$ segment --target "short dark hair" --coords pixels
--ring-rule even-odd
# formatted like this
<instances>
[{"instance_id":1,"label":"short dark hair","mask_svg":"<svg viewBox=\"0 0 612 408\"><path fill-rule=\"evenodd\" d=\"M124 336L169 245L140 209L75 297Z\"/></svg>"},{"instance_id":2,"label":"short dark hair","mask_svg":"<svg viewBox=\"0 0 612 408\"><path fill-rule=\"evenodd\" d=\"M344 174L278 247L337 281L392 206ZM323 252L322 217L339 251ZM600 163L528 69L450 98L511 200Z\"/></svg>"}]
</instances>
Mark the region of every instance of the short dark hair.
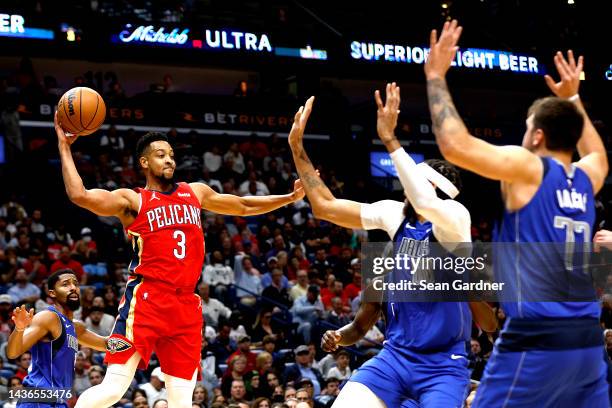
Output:
<instances>
[{"instance_id":1,"label":"short dark hair","mask_svg":"<svg viewBox=\"0 0 612 408\"><path fill-rule=\"evenodd\" d=\"M145 152L150 145L152 143L156 141L162 141L169 142L168 138L166 134L159 132L148 132L141 137L137 142L136 147L136 158L137 160L144 155Z\"/></svg>"},{"instance_id":2,"label":"short dark hair","mask_svg":"<svg viewBox=\"0 0 612 408\"><path fill-rule=\"evenodd\" d=\"M71 274L76 276L75 272L71 269L66 268L64 269L60 269L54 272L48 277L47 284L47 290L54 290L55 286L55 285L59 280L60 276L66 274Z\"/></svg>"},{"instance_id":3,"label":"short dark hair","mask_svg":"<svg viewBox=\"0 0 612 408\"><path fill-rule=\"evenodd\" d=\"M546 136L545 140L546 148L552 151L574 151L577 143L581 136L584 125L584 118L573 102L557 97L548 97L535 100L528 110L528 117L534 114L533 125L534 129L541 129Z\"/></svg>"}]
</instances>

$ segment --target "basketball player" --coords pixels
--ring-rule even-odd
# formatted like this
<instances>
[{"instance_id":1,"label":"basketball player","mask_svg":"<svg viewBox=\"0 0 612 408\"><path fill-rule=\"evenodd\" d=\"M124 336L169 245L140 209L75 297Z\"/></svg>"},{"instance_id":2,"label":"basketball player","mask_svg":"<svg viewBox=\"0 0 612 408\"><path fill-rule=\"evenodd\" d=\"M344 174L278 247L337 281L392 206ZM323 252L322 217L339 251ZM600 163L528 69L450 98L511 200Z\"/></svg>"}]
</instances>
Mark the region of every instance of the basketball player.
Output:
<instances>
[{"instance_id":1,"label":"basketball player","mask_svg":"<svg viewBox=\"0 0 612 408\"><path fill-rule=\"evenodd\" d=\"M452 163L488 178L500 181L505 213L495 234L495 241L518 243L549 243L590 243L595 219L594 196L602 187L608 171L606 152L601 139L588 117L578 95L583 58L575 59L571 50L566 59L559 51L553 59L561 80L557 83L547 74L546 83L556 96L537 100L529 109L522 146L495 146L470 135L454 106L444 78L455 55L462 28L454 21L445 25L438 40L435 29L431 34L431 50L425 68L430 109L436 140L444 157ZM558 251L555 256L548 254L547 264L535 267L522 256L510 251L507 258L494 260L496 269L511 269L509 283L517 284L516 302L507 302L502 306L508 318L488 363L474 402L474 407L608 407L606 368L601 356L602 336L599 324L600 309L591 284L585 294L592 302L537 302L521 301L529 289L543 292L554 287L555 281L571 273L572 263L566 268L565 251ZM576 147L581 159L572 164L572 156Z\"/></svg>"},{"instance_id":2,"label":"basketball player","mask_svg":"<svg viewBox=\"0 0 612 408\"><path fill-rule=\"evenodd\" d=\"M303 198L304 194L298 179L291 194L256 197L241 197L218 193L203 183L176 183L174 179L175 163L173 150L166 136L160 133L148 133L139 140L136 147L138 161L146 176L146 187L134 190L120 189L113 191L85 188L75 166L70 148L76 137L67 137L56 119L55 127L58 138L64 183L68 196L73 203L98 215L118 217L131 239L135 255L130 264L131 275L119 307L119 313L109 342L105 361L110 365L102 383L85 391L75 407L108 407L118 401L128 388L137 367L146 368L151 354L155 351L166 379L169 406L190 408L200 356L202 318L200 298L193 292L201 274L204 257L204 240L200 214L202 208L222 214L248 216L266 213Z\"/></svg>"},{"instance_id":3,"label":"basketball player","mask_svg":"<svg viewBox=\"0 0 612 408\"><path fill-rule=\"evenodd\" d=\"M325 332L321 347L328 352L336 350L339 345L346 346L357 343L380 318L381 312L385 314L387 326L383 350L360 368L344 387L333 407L347 408L357 406L378 407L461 407L468 391L469 379L466 356L466 344L471 332L471 318L468 303L452 302L425 303L389 301L385 307L379 302L363 301L353 322L339 330ZM317 175L303 147L302 138L305 126L313 104L312 96L296 114L289 140L295 163L316 217L324 219L347 228L384 229L396 244L405 240L420 241L439 241L446 250L453 251L459 242L471 242L469 213L463 205L453 199L459 192L459 172L451 164L438 160L428 161L429 165L417 165L403 149L394 135L400 99L399 88L394 84L387 84L387 100L384 106L378 91L375 96L378 107L377 133L391 154L407 199L406 204L389 200L368 204L335 198ZM495 331L496 323L489 307L482 303L474 303L472 310L485 331ZM363 299L378 299L369 285ZM452 199L438 198L436 187L445 195Z\"/></svg>"},{"instance_id":4,"label":"basketball player","mask_svg":"<svg viewBox=\"0 0 612 408\"><path fill-rule=\"evenodd\" d=\"M39 398L57 398L56 402L41 403L36 400L22 401L17 406L21 408L48 407L67 407L66 402L71 396L73 382L75 357L78 350L78 344L101 351L105 351L106 339L86 329L83 322L73 321L73 311L80 307L80 295L79 282L72 270L64 269L52 273L48 279L49 296L54 300L54 305L34 315L34 309L26 310L25 306L15 308L12 318L15 328L8 339L7 358L14 359L30 349L32 356L31 368L23 383L23 387L31 387L39 391Z\"/></svg>"}]
</instances>

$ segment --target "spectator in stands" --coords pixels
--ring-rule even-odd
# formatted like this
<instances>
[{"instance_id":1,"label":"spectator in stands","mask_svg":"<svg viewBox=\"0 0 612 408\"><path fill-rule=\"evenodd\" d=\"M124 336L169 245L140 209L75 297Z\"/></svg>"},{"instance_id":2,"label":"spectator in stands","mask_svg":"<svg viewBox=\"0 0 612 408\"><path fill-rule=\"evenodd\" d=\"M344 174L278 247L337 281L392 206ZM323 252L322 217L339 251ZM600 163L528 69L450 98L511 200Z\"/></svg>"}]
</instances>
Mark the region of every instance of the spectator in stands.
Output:
<instances>
[{"instance_id":1,"label":"spectator in stands","mask_svg":"<svg viewBox=\"0 0 612 408\"><path fill-rule=\"evenodd\" d=\"M269 195L270 193L268 187L262 182L258 180L257 173L254 171L250 171L248 175L247 180L240 184L238 189L239 195L244 196L248 195L259 196ZM253 192L250 186L255 185L255 189Z\"/></svg>"},{"instance_id":2,"label":"spectator in stands","mask_svg":"<svg viewBox=\"0 0 612 408\"><path fill-rule=\"evenodd\" d=\"M257 355L250 351L251 343L251 338L246 335L239 339L238 344L238 349L233 353L229 356L226 363L229 365L231 360L235 357L241 355L246 358L246 364L245 371L251 371L256 369L256 359Z\"/></svg>"},{"instance_id":3,"label":"spectator in stands","mask_svg":"<svg viewBox=\"0 0 612 408\"><path fill-rule=\"evenodd\" d=\"M24 259L24 260L29 258L30 253L32 249L30 245L30 238L27 232L22 231L17 234L18 235L9 242L8 246L14 248L16 252L18 258Z\"/></svg>"},{"instance_id":4,"label":"spectator in stands","mask_svg":"<svg viewBox=\"0 0 612 408\"><path fill-rule=\"evenodd\" d=\"M269 398L264 397L260 397L256 399L255 399L250 407L255 408L271 408L271 402Z\"/></svg>"},{"instance_id":5,"label":"spectator in stands","mask_svg":"<svg viewBox=\"0 0 612 408\"><path fill-rule=\"evenodd\" d=\"M268 146L260 140L256 133L252 133L247 141L240 144L239 149L246 159L254 159L260 161L270 154L269 153Z\"/></svg>"},{"instance_id":6,"label":"spectator in stands","mask_svg":"<svg viewBox=\"0 0 612 408\"><path fill-rule=\"evenodd\" d=\"M140 389L144 390L147 395L148 404L152 406L154 402L160 399L165 399L167 396L167 392L164 386L164 376L162 372L160 367L157 367L151 372L150 381L144 384L140 385Z\"/></svg>"},{"instance_id":7,"label":"spectator in stands","mask_svg":"<svg viewBox=\"0 0 612 408\"><path fill-rule=\"evenodd\" d=\"M248 402L245 398L246 394L246 389L244 381L240 379L236 379L231 382L230 396L229 400L229 404L236 404L245 403L248 408Z\"/></svg>"},{"instance_id":8,"label":"spectator in stands","mask_svg":"<svg viewBox=\"0 0 612 408\"><path fill-rule=\"evenodd\" d=\"M228 321L220 321L219 326L218 335L210 345L210 349L214 354L217 361L226 361L231 354L237 349L237 344L230 337L231 327Z\"/></svg>"},{"instance_id":9,"label":"spectator in stands","mask_svg":"<svg viewBox=\"0 0 612 408\"><path fill-rule=\"evenodd\" d=\"M347 298L351 301L361 293L361 272L354 271L352 278L352 282L347 285L344 290L344 294L346 298ZM357 257L351 261L351 266L355 265L360 261Z\"/></svg>"},{"instance_id":10,"label":"spectator in stands","mask_svg":"<svg viewBox=\"0 0 612 408\"><path fill-rule=\"evenodd\" d=\"M232 167L233 171L239 174L243 174L245 170L244 158L242 154L239 150L238 143L232 142L230 145L228 150L223 157L224 161L231 160L232 162Z\"/></svg>"},{"instance_id":11,"label":"spectator in stands","mask_svg":"<svg viewBox=\"0 0 612 408\"><path fill-rule=\"evenodd\" d=\"M221 379L221 390L224 395L229 398L231 395L231 391L232 385L234 380L244 380L244 375L246 374L247 370L246 371L247 360L245 356L240 354L241 355L235 355L229 359L228 367Z\"/></svg>"},{"instance_id":12,"label":"spectator in stands","mask_svg":"<svg viewBox=\"0 0 612 408\"><path fill-rule=\"evenodd\" d=\"M256 302L256 296L258 296L262 293L263 289L261 282L261 279L259 271L253 267L252 261L249 256L244 256L242 259L242 270L240 274L236 273L236 280L237 290L236 295L239 299L241 303L247 306L253 306Z\"/></svg>"},{"instance_id":13,"label":"spectator in stands","mask_svg":"<svg viewBox=\"0 0 612 408\"><path fill-rule=\"evenodd\" d=\"M76 356L74 364L74 371L73 388L76 394L79 395L87 389L91 387L91 382L90 384L88 373L86 369L86 361L85 356L82 351L79 351Z\"/></svg>"},{"instance_id":14,"label":"spectator in stands","mask_svg":"<svg viewBox=\"0 0 612 408\"><path fill-rule=\"evenodd\" d=\"M39 285L45 280L47 279L50 273L46 265L42 261L42 254L39 249L33 248L30 252L28 260L24 262L23 267L26 271L28 275L28 280L34 284Z\"/></svg>"},{"instance_id":15,"label":"spectator in stands","mask_svg":"<svg viewBox=\"0 0 612 408\"><path fill-rule=\"evenodd\" d=\"M344 292L343 283L338 280L334 280L333 285L331 290L329 290L329 285L326 291L322 290L321 293L321 300L326 310L332 310L332 304L331 300L336 297L340 298L343 305L346 309L346 311L350 311L350 308L348 298ZM330 277L335 275L329 275Z\"/></svg>"},{"instance_id":16,"label":"spectator in stands","mask_svg":"<svg viewBox=\"0 0 612 408\"><path fill-rule=\"evenodd\" d=\"M221 183L218 179L211 177L210 172L207 168L203 167L202 170L202 174L200 178L199 182L202 182L206 184L217 192L220 193L224 190Z\"/></svg>"},{"instance_id":17,"label":"spectator in stands","mask_svg":"<svg viewBox=\"0 0 612 408\"><path fill-rule=\"evenodd\" d=\"M217 144L212 146L211 150L204 153L203 158L204 167L209 170L210 174L215 174L221 167L223 160L221 154L221 150Z\"/></svg>"},{"instance_id":18,"label":"spectator in stands","mask_svg":"<svg viewBox=\"0 0 612 408\"><path fill-rule=\"evenodd\" d=\"M315 255L315 259L312 264L311 267L317 270L319 278L324 279L327 269L332 267L331 263L327 259L327 255L325 249L321 247L316 249ZM313 241L317 242L323 241L318 239Z\"/></svg>"},{"instance_id":19,"label":"spectator in stands","mask_svg":"<svg viewBox=\"0 0 612 408\"><path fill-rule=\"evenodd\" d=\"M88 378L91 385L92 386L98 385L99 384L103 381L104 377L104 371L102 367L95 365L97 366L92 366L88 371Z\"/></svg>"},{"instance_id":20,"label":"spectator in stands","mask_svg":"<svg viewBox=\"0 0 612 408\"><path fill-rule=\"evenodd\" d=\"M255 320L253 327L252 333L253 337L253 341L259 346L263 340L265 336L269 336L272 340L276 342L280 340L280 336L277 334L278 330L273 326L272 319L272 306L263 306L260 310Z\"/></svg>"},{"instance_id":21,"label":"spectator in stands","mask_svg":"<svg viewBox=\"0 0 612 408\"><path fill-rule=\"evenodd\" d=\"M263 351L256 355L256 370L259 375L263 375L272 369L273 363L273 355L265 351Z\"/></svg>"},{"instance_id":22,"label":"spectator in stands","mask_svg":"<svg viewBox=\"0 0 612 408\"><path fill-rule=\"evenodd\" d=\"M218 300L210 297L210 285L202 281L199 286L199 294L202 300L202 312L207 325L214 327L218 327L219 318L221 317L226 319L230 318L232 311L221 302Z\"/></svg>"},{"instance_id":23,"label":"spectator in stands","mask_svg":"<svg viewBox=\"0 0 612 408\"><path fill-rule=\"evenodd\" d=\"M318 395L321 390L320 384L323 384L323 378L319 371L313 368L312 368L310 360L310 351L307 345L300 345L294 350L295 358L295 364L291 366L287 366L283 374L283 382L286 386L290 381L295 385L300 385L296 382L302 378L307 378L312 381L314 388L314 395Z\"/></svg>"},{"instance_id":24,"label":"spectator in stands","mask_svg":"<svg viewBox=\"0 0 612 408\"><path fill-rule=\"evenodd\" d=\"M315 405L322 407L331 407L333 402L338 395L340 391L339 386L340 381L337 378L331 377L326 380L325 387L319 396L314 398Z\"/></svg>"},{"instance_id":25,"label":"spectator in stands","mask_svg":"<svg viewBox=\"0 0 612 408\"><path fill-rule=\"evenodd\" d=\"M278 258L275 256L271 256L267 258L266 264L267 266L267 272L262 275L261 280L263 288L266 288L272 284L272 276L270 272L274 269L278 267ZM281 285L284 289L289 287L289 282L286 276L283 275L281 279L282 279Z\"/></svg>"},{"instance_id":26,"label":"spectator in stands","mask_svg":"<svg viewBox=\"0 0 612 408\"><path fill-rule=\"evenodd\" d=\"M332 325L336 328L340 328L350 323L351 319L349 315L345 312L345 308L340 297L334 297L331 301L332 309L326 318L327 322Z\"/></svg>"},{"instance_id":27,"label":"spectator in stands","mask_svg":"<svg viewBox=\"0 0 612 408\"><path fill-rule=\"evenodd\" d=\"M88 284L94 286L98 289L102 289L108 281L108 271L106 263L99 260L98 255L98 251L95 249L90 250L88 258L86 262L83 266L83 270L87 275Z\"/></svg>"},{"instance_id":28,"label":"spectator in stands","mask_svg":"<svg viewBox=\"0 0 612 408\"><path fill-rule=\"evenodd\" d=\"M132 407L135 408L149 408L149 406L148 401L146 397L139 394L136 394L132 399Z\"/></svg>"},{"instance_id":29,"label":"spectator in stands","mask_svg":"<svg viewBox=\"0 0 612 408\"><path fill-rule=\"evenodd\" d=\"M28 282L26 270L23 268L18 268L15 274L15 283L8 291L8 293L11 297L14 304L24 303L33 305L40 297L40 289L35 285Z\"/></svg>"},{"instance_id":30,"label":"spectator in stands","mask_svg":"<svg viewBox=\"0 0 612 408\"><path fill-rule=\"evenodd\" d=\"M109 127L109 128L106 134L102 135L100 139L100 146L102 151L108 153L112 155L118 155L125 150L125 145L123 137L117 133L117 130L114 124Z\"/></svg>"},{"instance_id":31,"label":"spectator in stands","mask_svg":"<svg viewBox=\"0 0 612 408\"><path fill-rule=\"evenodd\" d=\"M111 315L104 313L104 309L99 306L92 306L89 312L88 316L85 320L86 327L91 331L99 335L104 337L110 335L115 322L115 319Z\"/></svg>"},{"instance_id":32,"label":"spectator in stands","mask_svg":"<svg viewBox=\"0 0 612 408\"><path fill-rule=\"evenodd\" d=\"M11 296L7 294L2 294L0 297L0 344L8 340L12 330L11 326L12 322L11 315L12 317L12 309L13 301Z\"/></svg>"},{"instance_id":33,"label":"spectator in stands","mask_svg":"<svg viewBox=\"0 0 612 408\"><path fill-rule=\"evenodd\" d=\"M307 408L305 407L313 408L313 396L311 392L313 385L308 383L309 379L305 379L300 381L301 388L296 391L296 398L298 402L295 408L301 408L299 407ZM304 404L306 405L299 405Z\"/></svg>"},{"instance_id":34,"label":"spectator in stands","mask_svg":"<svg viewBox=\"0 0 612 408\"><path fill-rule=\"evenodd\" d=\"M54 262L51 266L51 273L61 269L69 269L73 271L79 280L81 285L87 285L87 276L83 269L82 265L77 261L72 259L71 256L70 250L68 246L64 246L61 250L58 260Z\"/></svg>"},{"instance_id":35,"label":"spectator in stands","mask_svg":"<svg viewBox=\"0 0 612 408\"><path fill-rule=\"evenodd\" d=\"M17 367L16 371L15 376L22 380L25 378L28 373L28 369L31 363L32 358L31 354L28 350L27 352L25 352L15 360Z\"/></svg>"},{"instance_id":36,"label":"spectator in stands","mask_svg":"<svg viewBox=\"0 0 612 408\"><path fill-rule=\"evenodd\" d=\"M308 287L308 271L303 269L298 270L296 275L297 277L297 281L295 285L291 288L289 293L292 301L294 301L298 298L306 295Z\"/></svg>"},{"instance_id":37,"label":"spectator in stands","mask_svg":"<svg viewBox=\"0 0 612 408\"><path fill-rule=\"evenodd\" d=\"M350 359L350 355L345 349L341 349L335 353L335 358L336 366L331 368L328 372L326 378L337 378L341 380L345 380L350 378L352 372L349 366Z\"/></svg>"},{"instance_id":38,"label":"spectator in stands","mask_svg":"<svg viewBox=\"0 0 612 408\"><path fill-rule=\"evenodd\" d=\"M478 340L473 338L470 343L470 352L468 355L468 367L471 372L470 378L473 380L480 381L483 373L486 362L482 355L482 349L480 344Z\"/></svg>"},{"instance_id":39,"label":"spectator in stands","mask_svg":"<svg viewBox=\"0 0 612 408\"><path fill-rule=\"evenodd\" d=\"M303 232L303 237L307 256L316 255L315 262L317 271L318 269L320 273L323 273L327 267L332 266L326 259L327 255L325 250L325 246L329 245L331 242L328 236L323 228L321 228L319 221L312 218L309 218L306 222L306 226Z\"/></svg>"},{"instance_id":40,"label":"spectator in stands","mask_svg":"<svg viewBox=\"0 0 612 408\"><path fill-rule=\"evenodd\" d=\"M228 289L234 282L234 273L231 267L225 265L225 260L220 250L215 250L211 256L211 264L204 267L203 276L203 281L208 284L213 288L216 297L222 301L226 299Z\"/></svg>"},{"instance_id":41,"label":"spectator in stands","mask_svg":"<svg viewBox=\"0 0 612 408\"><path fill-rule=\"evenodd\" d=\"M315 285L310 285L306 295L296 299L291 310L293 315L293 319L294 323L298 323L297 331L303 338L306 343L310 343L311 334L314 324L318 318L322 317L324 307L319 297L319 287Z\"/></svg>"},{"instance_id":42,"label":"spectator in stands","mask_svg":"<svg viewBox=\"0 0 612 408\"><path fill-rule=\"evenodd\" d=\"M196 404L204 404L208 405L209 400L208 396L208 392L204 386L200 384L196 384L196 385L193 392L192 399L193 403Z\"/></svg>"},{"instance_id":43,"label":"spectator in stands","mask_svg":"<svg viewBox=\"0 0 612 408\"><path fill-rule=\"evenodd\" d=\"M22 379L16 376L13 376L9 378L9 390L12 390L14 396L16 391L21 389L23 388L22 383ZM15 408L17 405L18 399L16 398L12 398L10 394L9 395L9 399L3 404L3 408Z\"/></svg>"},{"instance_id":44,"label":"spectator in stands","mask_svg":"<svg viewBox=\"0 0 612 408\"><path fill-rule=\"evenodd\" d=\"M262 291L262 302L264 305L268 305L272 307L279 307L279 305L283 306L287 308L291 307L292 303L287 290L283 285L283 273L281 269L275 268L270 273L272 283Z\"/></svg>"},{"instance_id":45,"label":"spectator in stands","mask_svg":"<svg viewBox=\"0 0 612 408\"><path fill-rule=\"evenodd\" d=\"M168 401L165 399L158 399L153 403L152 408L168 408Z\"/></svg>"}]
</instances>

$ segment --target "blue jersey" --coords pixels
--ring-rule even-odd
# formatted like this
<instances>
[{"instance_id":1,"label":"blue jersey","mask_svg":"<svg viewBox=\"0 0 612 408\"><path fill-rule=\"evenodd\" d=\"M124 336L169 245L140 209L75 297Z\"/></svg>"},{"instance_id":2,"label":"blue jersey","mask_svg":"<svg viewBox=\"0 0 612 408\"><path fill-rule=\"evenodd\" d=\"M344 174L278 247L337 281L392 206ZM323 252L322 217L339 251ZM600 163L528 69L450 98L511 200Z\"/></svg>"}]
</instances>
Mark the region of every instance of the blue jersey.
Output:
<instances>
[{"instance_id":1,"label":"blue jersey","mask_svg":"<svg viewBox=\"0 0 612 408\"><path fill-rule=\"evenodd\" d=\"M51 306L47 309L57 314L61 327L61 334L57 339L47 342L39 341L31 348L32 358L31 366L28 374L25 378L23 382L24 387L29 387L53 389L61 389L68 390L72 389L73 383L75 358L78 350L78 343L73 323L68 318Z\"/></svg>"},{"instance_id":2,"label":"blue jersey","mask_svg":"<svg viewBox=\"0 0 612 408\"><path fill-rule=\"evenodd\" d=\"M500 224L496 226L494 242L519 243L513 251L510 245L504 245L503 256L495 256L495 271L497 278L507 283L511 289L513 298L502 304L507 316L531 319L554 318L599 318L600 310L589 276L582 266L586 261L590 247L595 219L594 197L592 183L584 171L573 165L570 172L566 173L564 166L553 158L543 158L544 172L542 182L532 200L520 210L511 212L505 210ZM575 280L572 287L575 293L577 287L584 302L553 301L556 297L563 301L563 285L567 285L568 277ZM537 243L531 247L520 243ZM547 298L537 300L538 296Z\"/></svg>"},{"instance_id":3,"label":"blue jersey","mask_svg":"<svg viewBox=\"0 0 612 408\"><path fill-rule=\"evenodd\" d=\"M399 294L389 291L386 307L386 336L385 346L401 352L404 349L416 351L425 351L446 350L456 347L464 353L465 347L465 342L469 341L471 333L471 314L466 302L407 302L404 294ZM411 224L407 218L402 222L393 239L396 252L405 253L409 256L419 256L427 252L430 240L435 241L432 231L432 224L428 222ZM402 279L412 279L410 272L396 269L392 272L393 276L393 281L397 282Z\"/></svg>"}]
</instances>

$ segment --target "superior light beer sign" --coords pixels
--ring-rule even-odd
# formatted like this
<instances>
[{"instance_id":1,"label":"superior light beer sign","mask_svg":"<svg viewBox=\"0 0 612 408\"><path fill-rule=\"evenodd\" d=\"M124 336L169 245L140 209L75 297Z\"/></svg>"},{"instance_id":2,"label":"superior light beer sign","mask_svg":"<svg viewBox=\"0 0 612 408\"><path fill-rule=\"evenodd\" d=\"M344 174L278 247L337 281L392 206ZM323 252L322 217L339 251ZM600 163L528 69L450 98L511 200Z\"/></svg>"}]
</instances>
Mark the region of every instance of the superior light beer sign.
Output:
<instances>
[{"instance_id":1,"label":"superior light beer sign","mask_svg":"<svg viewBox=\"0 0 612 408\"><path fill-rule=\"evenodd\" d=\"M469 49L459 49L451 65L471 69L492 70L532 74L541 74L544 70L535 57L516 54L508 52L484 49L468 48ZM350 54L353 59L375 62L380 61L408 64L424 64L429 53L429 48L399 45L353 41L350 45Z\"/></svg>"}]
</instances>

